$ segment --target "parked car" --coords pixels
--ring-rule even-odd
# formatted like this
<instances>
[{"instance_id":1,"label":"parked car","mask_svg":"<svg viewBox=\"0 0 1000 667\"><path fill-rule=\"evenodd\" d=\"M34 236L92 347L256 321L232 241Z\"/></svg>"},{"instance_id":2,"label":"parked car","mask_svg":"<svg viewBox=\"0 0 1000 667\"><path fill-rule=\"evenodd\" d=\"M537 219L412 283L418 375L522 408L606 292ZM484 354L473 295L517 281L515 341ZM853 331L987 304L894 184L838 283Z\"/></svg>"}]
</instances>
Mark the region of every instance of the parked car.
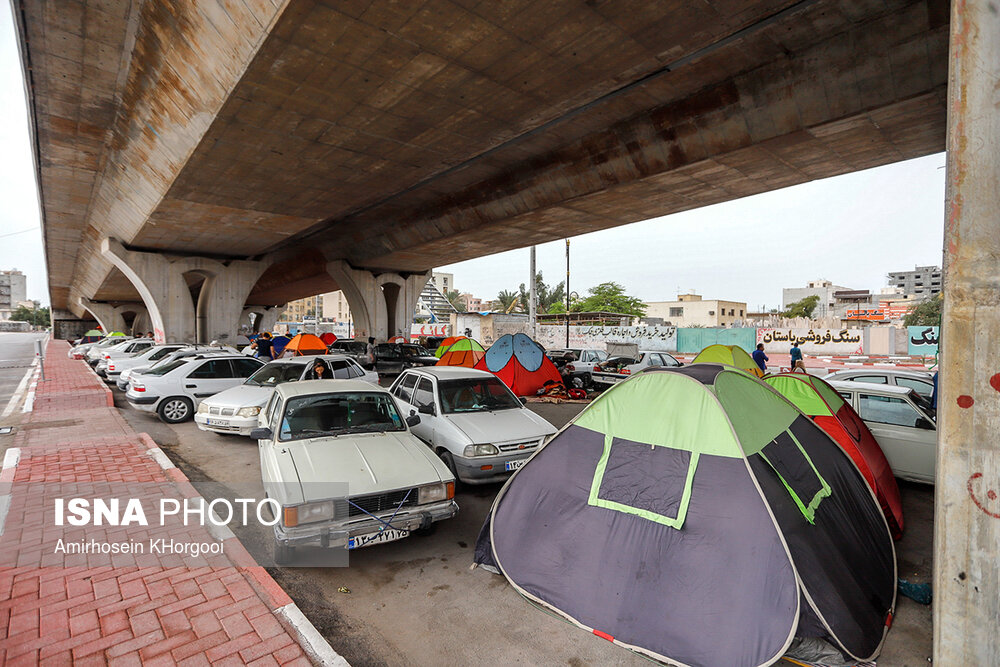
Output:
<instances>
[{"instance_id":1,"label":"parked car","mask_svg":"<svg viewBox=\"0 0 1000 667\"><path fill-rule=\"evenodd\" d=\"M277 562L286 563L292 559L297 546L315 546L354 549L404 538L414 531L429 529L433 523L453 517L459 509L454 500L455 479L445 465L408 429L421 421L417 415L404 419L387 390L355 379L335 383L319 380L279 384L259 418L260 427L251 434L258 440L262 480L267 496L281 505L281 518L274 526Z\"/></svg>"},{"instance_id":2,"label":"parked car","mask_svg":"<svg viewBox=\"0 0 1000 667\"><path fill-rule=\"evenodd\" d=\"M106 378L109 362L116 359L122 359L135 356L155 346L155 340L147 338L134 339L125 344L108 347L100 358L95 366L95 370L99 376Z\"/></svg>"},{"instance_id":3,"label":"parked car","mask_svg":"<svg viewBox=\"0 0 1000 667\"><path fill-rule=\"evenodd\" d=\"M543 418L526 408L504 383L491 373L474 369L447 366L430 368L415 368L402 372L390 389L405 414L420 414L421 422L412 428L414 434L422 440L439 456L458 479L471 484L480 484L505 480L512 472L522 466L548 436L558 430Z\"/></svg>"},{"instance_id":4,"label":"parked car","mask_svg":"<svg viewBox=\"0 0 1000 667\"><path fill-rule=\"evenodd\" d=\"M853 381L834 381L830 383L858 413L878 442L896 476L911 481L934 483L937 445L936 412L932 409L929 401L914 390L906 387L883 384L872 384Z\"/></svg>"},{"instance_id":5,"label":"parked car","mask_svg":"<svg viewBox=\"0 0 1000 667\"><path fill-rule=\"evenodd\" d=\"M82 358L92 367L96 366L97 362L101 359L105 351L111 348L132 340L130 337L120 336L122 337L108 337L91 345L82 355Z\"/></svg>"},{"instance_id":6,"label":"parked car","mask_svg":"<svg viewBox=\"0 0 1000 667\"><path fill-rule=\"evenodd\" d=\"M361 379L378 386L378 375L373 371L365 371L353 358L343 355L317 355L296 357L270 362L258 370L241 384L221 392L202 401L197 410L194 419L199 429L224 434L236 434L248 436L257 425L257 417L279 384L309 379L316 361L322 361L327 370L326 378L331 380Z\"/></svg>"},{"instance_id":7,"label":"parked car","mask_svg":"<svg viewBox=\"0 0 1000 667\"><path fill-rule=\"evenodd\" d=\"M397 374L409 368L425 366L434 366L439 359L419 345L406 343L383 343L376 345L375 356L376 356L375 365L378 374Z\"/></svg>"},{"instance_id":8,"label":"parked car","mask_svg":"<svg viewBox=\"0 0 1000 667\"><path fill-rule=\"evenodd\" d=\"M261 361L241 355L209 353L179 358L151 369L139 376L133 377L126 393L127 400L134 407L145 412L155 412L165 423L179 423L191 419L202 400L241 383L263 365Z\"/></svg>"},{"instance_id":9,"label":"parked car","mask_svg":"<svg viewBox=\"0 0 1000 667\"><path fill-rule=\"evenodd\" d=\"M106 379L110 382L117 382L123 372L133 368L150 365L186 345L181 343L171 344L153 345L132 356L107 360Z\"/></svg>"},{"instance_id":10,"label":"parked car","mask_svg":"<svg viewBox=\"0 0 1000 667\"><path fill-rule=\"evenodd\" d=\"M829 381L848 381L906 387L914 390L929 400L933 392L933 374L924 371L904 369L860 368L851 369L839 370L829 374L822 379Z\"/></svg>"},{"instance_id":11,"label":"parked car","mask_svg":"<svg viewBox=\"0 0 1000 667\"><path fill-rule=\"evenodd\" d=\"M625 380L646 368L659 366L670 367L679 367L684 365L668 353L660 352L640 351L638 358L626 357L612 357L596 365L593 370L592 375L593 384L599 388L605 389Z\"/></svg>"},{"instance_id":12,"label":"parked car","mask_svg":"<svg viewBox=\"0 0 1000 667\"><path fill-rule=\"evenodd\" d=\"M333 342L329 347L330 354L344 354L353 357L363 368L371 370L375 367L371 356L367 351L367 343L363 341L352 339L340 339Z\"/></svg>"},{"instance_id":13,"label":"parked car","mask_svg":"<svg viewBox=\"0 0 1000 667\"><path fill-rule=\"evenodd\" d=\"M237 349L227 346L221 346L180 344L179 348L150 363L129 368L121 372L116 384L123 391L127 391L131 379L146 372L152 368L158 367L170 363L176 359L198 355L215 354L238 354Z\"/></svg>"},{"instance_id":14,"label":"parked car","mask_svg":"<svg viewBox=\"0 0 1000 667\"><path fill-rule=\"evenodd\" d=\"M606 351L596 349L576 348L560 348L558 349L548 350L544 353L549 357L568 381L568 386L589 387L592 383L592 375L595 365L609 359ZM573 360L567 360L567 353L573 356Z\"/></svg>"}]
</instances>

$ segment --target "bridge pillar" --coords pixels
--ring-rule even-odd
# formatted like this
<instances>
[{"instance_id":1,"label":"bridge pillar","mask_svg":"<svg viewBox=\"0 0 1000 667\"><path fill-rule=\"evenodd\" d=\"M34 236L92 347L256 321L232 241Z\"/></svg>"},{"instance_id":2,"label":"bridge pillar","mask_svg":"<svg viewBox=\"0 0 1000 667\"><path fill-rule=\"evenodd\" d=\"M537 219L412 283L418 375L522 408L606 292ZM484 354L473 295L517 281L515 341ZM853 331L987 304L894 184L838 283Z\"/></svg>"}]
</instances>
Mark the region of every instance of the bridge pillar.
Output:
<instances>
[{"instance_id":1,"label":"bridge pillar","mask_svg":"<svg viewBox=\"0 0 1000 667\"><path fill-rule=\"evenodd\" d=\"M155 253L127 250L115 239L105 238L102 243L102 254L126 275L140 294L147 309L156 341L207 343L216 340L223 342L235 338L247 296L269 263L265 261L230 260L225 262L201 257L181 257ZM200 283L196 299L188 284L189 280Z\"/></svg>"},{"instance_id":2,"label":"bridge pillar","mask_svg":"<svg viewBox=\"0 0 1000 667\"><path fill-rule=\"evenodd\" d=\"M993 3L986 0L952 2L948 101L946 211L944 246L944 310L942 319L938 408L938 450L935 497L934 614L934 663L940 665L1000 665L1000 579L997 568L997 553L1000 540L1000 449L996 432L1000 419L1000 348L995 337L1000 329L1000 189L1000 115L996 109L1000 87L1000 17Z\"/></svg>"},{"instance_id":3,"label":"bridge pillar","mask_svg":"<svg viewBox=\"0 0 1000 667\"><path fill-rule=\"evenodd\" d=\"M119 309L109 303L94 302L84 297L78 297L78 302L82 308L89 312L97 321L100 325L105 334L113 332L124 332L127 328L124 320Z\"/></svg>"},{"instance_id":4,"label":"bridge pillar","mask_svg":"<svg viewBox=\"0 0 1000 667\"><path fill-rule=\"evenodd\" d=\"M273 330L279 316L284 310L287 304L283 304L276 306L248 306L244 308L241 316L240 323L241 328L245 326L247 333L252 334Z\"/></svg>"},{"instance_id":5,"label":"bridge pillar","mask_svg":"<svg viewBox=\"0 0 1000 667\"><path fill-rule=\"evenodd\" d=\"M402 335L409 339L410 325L420 293L430 276L430 272L404 276L394 273L382 273L377 275L370 271L352 268L346 261L337 260L327 263L327 270L343 292L348 302L354 322L355 337L364 341L370 336L381 342L395 335Z\"/></svg>"}]
</instances>

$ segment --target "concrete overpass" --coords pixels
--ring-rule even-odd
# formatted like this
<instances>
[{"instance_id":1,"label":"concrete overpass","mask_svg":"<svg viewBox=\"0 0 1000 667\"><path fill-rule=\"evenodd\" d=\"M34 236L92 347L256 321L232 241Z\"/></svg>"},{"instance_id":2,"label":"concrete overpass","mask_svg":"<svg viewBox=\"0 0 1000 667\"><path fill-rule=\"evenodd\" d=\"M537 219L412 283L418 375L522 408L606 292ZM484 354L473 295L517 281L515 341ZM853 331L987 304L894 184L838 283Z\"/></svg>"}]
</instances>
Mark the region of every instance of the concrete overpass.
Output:
<instances>
[{"instance_id":1,"label":"concrete overpass","mask_svg":"<svg viewBox=\"0 0 1000 667\"><path fill-rule=\"evenodd\" d=\"M201 340L232 334L249 312L267 313L286 300L343 288L362 329L381 337L405 327L418 291L433 266L601 229L943 150L949 153L935 563L935 663L947 665L997 664L1000 659L1000 578L998 574L1000 461L995 448L1000 414L1000 270L1000 113L1000 13L990 0L774 0L635 1L575 0L422 0L414 2L285 0L13 0L30 100L52 305L82 315L148 317L160 338Z\"/></svg>"},{"instance_id":2,"label":"concrete overpass","mask_svg":"<svg viewBox=\"0 0 1000 667\"><path fill-rule=\"evenodd\" d=\"M166 338L204 340L232 333L242 315L329 290L343 288L362 329L383 338L405 327L429 268L944 150L949 4L938 0L635 2L430 1L401 3L264 0L108 3L96 0L30 0L15 3L33 116L52 304L57 310L147 312L154 328Z\"/></svg>"}]
</instances>

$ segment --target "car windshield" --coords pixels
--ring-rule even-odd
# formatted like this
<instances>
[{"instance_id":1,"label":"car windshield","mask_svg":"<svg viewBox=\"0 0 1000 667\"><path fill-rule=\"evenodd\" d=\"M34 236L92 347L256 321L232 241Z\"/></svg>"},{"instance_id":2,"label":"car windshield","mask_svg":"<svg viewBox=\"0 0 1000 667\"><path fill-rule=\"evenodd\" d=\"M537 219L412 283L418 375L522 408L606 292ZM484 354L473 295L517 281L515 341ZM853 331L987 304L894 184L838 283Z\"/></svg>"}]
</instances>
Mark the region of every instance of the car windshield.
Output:
<instances>
[{"instance_id":1,"label":"car windshield","mask_svg":"<svg viewBox=\"0 0 1000 667\"><path fill-rule=\"evenodd\" d=\"M502 382L496 378L465 378L467 379L444 380L438 382L439 391L443 413L463 413L501 410L522 407L520 402Z\"/></svg>"},{"instance_id":2,"label":"car windshield","mask_svg":"<svg viewBox=\"0 0 1000 667\"><path fill-rule=\"evenodd\" d=\"M932 406L930 399L912 390L909 395L912 402L916 405L933 420L936 421L936 411Z\"/></svg>"},{"instance_id":3,"label":"car windshield","mask_svg":"<svg viewBox=\"0 0 1000 667\"><path fill-rule=\"evenodd\" d=\"M289 363L273 362L265 365L248 378L244 384L256 386L272 387L285 382L290 382L299 380L303 372L303 365Z\"/></svg>"},{"instance_id":4,"label":"car windshield","mask_svg":"<svg viewBox=\"0 0 1000 667\"><path fill-rule=\"evenodd\" d=\"M312 394L288 399L279 433L279 439L283 441L328 436L336 436L350 433L404 431L406 427L389 394L382 392L340 392L336 393Z\"/></svg>"},{"instance_id":5,"label":"car windshield","mask_svg":"<svg viewBox=\"0 0 1000 667\"><path fill-rule=\"evenodd\" d=\"M184 358L158 365L146 371L146 375L162 376L187 363L188 359Z\"/></svg>"}]
</instances>

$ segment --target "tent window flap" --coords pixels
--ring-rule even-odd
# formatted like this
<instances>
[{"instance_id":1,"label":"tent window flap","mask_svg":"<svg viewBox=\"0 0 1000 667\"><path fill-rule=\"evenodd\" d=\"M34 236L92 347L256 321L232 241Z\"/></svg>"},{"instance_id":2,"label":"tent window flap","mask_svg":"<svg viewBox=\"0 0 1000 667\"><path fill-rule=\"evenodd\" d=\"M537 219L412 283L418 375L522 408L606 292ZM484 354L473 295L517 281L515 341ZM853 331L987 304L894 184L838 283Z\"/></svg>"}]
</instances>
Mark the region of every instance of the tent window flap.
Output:
<instances>
[{"instance_id":1,"label":"tent window flap","mask_svg":"<svg viewBox=\"0 0 1000 667\"><path fill-rule=\"evenodd\" d=\"M815 512L822 500L831 494L831 488L815 467L799 441L789 430L780 434L770 443L761 450L760 455L774 471L807 521L814 524Z\"/></svg>"}]
</instances>

